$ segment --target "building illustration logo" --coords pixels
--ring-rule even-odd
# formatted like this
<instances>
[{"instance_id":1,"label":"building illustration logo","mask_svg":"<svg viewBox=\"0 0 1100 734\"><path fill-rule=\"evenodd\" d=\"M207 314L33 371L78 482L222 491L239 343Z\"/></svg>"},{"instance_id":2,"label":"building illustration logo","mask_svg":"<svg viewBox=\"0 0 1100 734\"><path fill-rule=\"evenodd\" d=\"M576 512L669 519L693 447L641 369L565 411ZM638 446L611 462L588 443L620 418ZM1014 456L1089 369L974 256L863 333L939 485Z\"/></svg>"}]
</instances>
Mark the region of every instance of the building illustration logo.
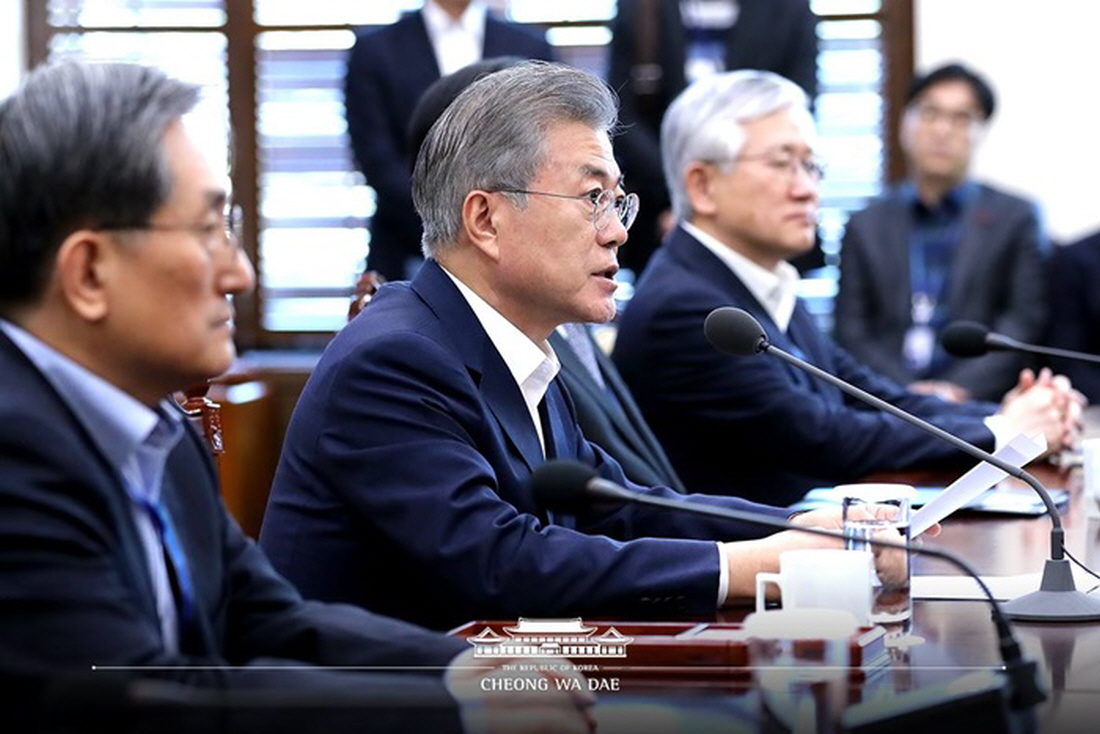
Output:
<instances>
[{"instance_id":1,"label":"building illustration logo","mask_svg":"<svg viewBox=\"0 0 1100 734\"><path fill-rule=\"evenodd\" d=\"M503 627L504 636L488 627L466 640L475 648L474 656L482 658L519 657L614 658L625 658L627 654L626 648L634 639L621 634L613 627L609 627L602 634L594 635L598 628L585 625L581 618L563 619L537 619L520 617L516 626Z\"/></svg>"}]
</instances>

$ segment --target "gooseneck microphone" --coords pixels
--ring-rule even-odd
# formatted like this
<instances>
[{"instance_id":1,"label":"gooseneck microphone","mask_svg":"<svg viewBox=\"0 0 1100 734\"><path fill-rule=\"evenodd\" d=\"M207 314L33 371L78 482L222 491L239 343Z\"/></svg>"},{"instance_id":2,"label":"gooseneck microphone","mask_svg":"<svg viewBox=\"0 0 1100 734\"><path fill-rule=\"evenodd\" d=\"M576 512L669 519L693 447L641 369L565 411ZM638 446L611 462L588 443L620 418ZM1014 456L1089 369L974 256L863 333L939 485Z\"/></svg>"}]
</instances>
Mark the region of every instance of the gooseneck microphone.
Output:
<instances>
[{"instance_id":1,"label":"gooseneck microphone","mask_svg":"<svg viewBox=\"0 0 1100 734\"><path fill-rule=\"evenodd\" d=\"M575 513L596 502L635 503L710 517L807 533L842 540L859 540L873 546L888 548L904 548L909 552L945 560L976 581L989 603L998 636L998 644L1009 689L1009 706L1013 711L1024 712L1047 698L1037 681L1037 665L1024 657L1004 611L983 580L968 564L956 555L940 549L929 548L909 542L860 537L841 531L795 524L769 515L692 502L688 498L680 499L649 495L637 492L600 477L592 467L572 460L552 460L543 464L533 472L529 486L536 503L547 510Z\"/></svg>"},{"instance_id":2,"label":"gooseneck microphone","mask_svg":"<svg viewBox=\"0 0 1100 734\"><path fill-rule=\"evenodd\" d=\"M972 321L956 321L948 324L941 333L940 341L946 351L953 356L962 357L975 357L984 355L991 351L1012 351L1077 360L1100 364L1100 356L1086 353L1024 343L1007 336L993 332L980 323Z\"/></svg>"},{"instance_id":3,"label":"gooseneck microphone","mask_svg":"<svg viewBox=\"0 0 1100 734\"><path fill-rule=\"evenodd\" d=\"M720 351L737 356L749 356L764 353L777 357L835 386L848 394L943 440L965 453L997 468L1029 485L1043 502L1052 524L1050 557L1045 563L1040 589L1004 603L1004 608L1009 617L1022 621L1073 622L1100 620L1100 600L1077 590L1069 561L1064 557L1064 531L1059 513L1048 492L1033 475L971 444L771 344L757 320L744 310L733 307L722 307L710 312L705 321L705 334L713 346Z\"/></svg>"}]
</instances>

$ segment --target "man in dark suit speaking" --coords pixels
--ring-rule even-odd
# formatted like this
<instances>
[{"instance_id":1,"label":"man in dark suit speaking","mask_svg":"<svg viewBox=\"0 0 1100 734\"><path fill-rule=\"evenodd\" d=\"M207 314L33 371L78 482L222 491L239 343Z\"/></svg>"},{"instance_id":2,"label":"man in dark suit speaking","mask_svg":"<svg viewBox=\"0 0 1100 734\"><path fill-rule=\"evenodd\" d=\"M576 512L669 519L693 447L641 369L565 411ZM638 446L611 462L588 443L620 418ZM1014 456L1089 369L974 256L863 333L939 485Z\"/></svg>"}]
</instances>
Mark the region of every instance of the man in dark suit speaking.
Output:
<instances>
[{"instance_id":1,"label":"man in dark suit speaking","mask_svg":"<svg viewBox=\"0 0 1100 734\"><path fill-rule=\"evenodd\" d=\"M737 71L700 80L684 91L670 107L661 130L666 174L679 224L639 284L621 319L613 358L687 486L703 491L730 492L756 500L788 504L816 485L856 481L873 472L942 464L964 458L950 445L896 418L870 408L788 364L768 356L730 357L715 350L704 337L703 322L712 309L732 305L748 311L762 324L772 343L987 450L1021 432L1044 434L1051 452L1073 441L1080 408L1066 388L1047 374L1036 385L1030 374L1000 408L995 403L952 404L934 397L913 394L864 366L818 331L796 293L798 275L786 261L813 246L822 164L814 153L815 129L802 89L771 72ZM731 462L730 453L752 459Z\"/></svg>"},{"instance_id":2,"label":"man in dark suit speaking","mask_svg":"<svg viewBox=\"0 0 1100 734\"><path fill-rule=\"evenodd\" d=\"M194 730L293 731L461 731L460 716L485 726L543 724L565 731L586 731L588 718L570 702L547 699L541 714L484 692L477 683L487 671L458 656L468 644L356 608L305 601L227 515L218 493L215 469L201 440L165 396L227 370L234 356L232 295L251 289L255 278L232 227L225 176L201 154L193 129L181 119L197 101L199 89L138 65L67 63L33 72L19 91L0 105L0 498L0 671L4 701L27 686L51 698L43 716L79 703L137 717L122 694L104 698L102 685L118 674L179 684L162 703L202 701L216 709L210 722ZM83 674L97 679L72 700L58 692L59 678ZM88 725L123 730L121 721L76 717L56 730L79 731ZM317 666L375 668L374 673L320 670ZM30 698L14 701L29 720L36 715ZM139 718L133 730L165 730ZM167 719L173 730L188 730L179 719ZM458 708L458 700L495 705ZM307 699L296 718L293 701Z\"/></svg>"},{"instance_id":3,"label":"man in dark suit speaking","mask_svg":"<svg viewBox=\"0 0 1100 734\"><path fill-rule=\"evenodd\" d=\"M618 251L625 241L638 201L624 192L608 135L616 123L615 99L606 85L589 74L560 65L526 62L481 78L462 91L427 134L414 169L413 194L424 222L427 262L410 283L388 283L328 346L299 399L288 430L260 538L275 565L311 596L351 602L441 628L474 618L583 615L659 617L683 613L709 613L727 601L753 597L755 571L774 566L780 549L820 543L814 537L787 531L766 537L760 528L631 506L595 509L570 518L538 508L527 484L532 471L548 458L571 458L589 464L605 479L656 494L675 495L671 488L630 485L618 463L580 434L571 399L555 377L558 361L547 340L558 324L612 319ZM787 512L727 498L699 498L706 503L755 509L775 518ZM836 515L799 515L800 522L836 525Z\"/></svg>"}]
</instances>

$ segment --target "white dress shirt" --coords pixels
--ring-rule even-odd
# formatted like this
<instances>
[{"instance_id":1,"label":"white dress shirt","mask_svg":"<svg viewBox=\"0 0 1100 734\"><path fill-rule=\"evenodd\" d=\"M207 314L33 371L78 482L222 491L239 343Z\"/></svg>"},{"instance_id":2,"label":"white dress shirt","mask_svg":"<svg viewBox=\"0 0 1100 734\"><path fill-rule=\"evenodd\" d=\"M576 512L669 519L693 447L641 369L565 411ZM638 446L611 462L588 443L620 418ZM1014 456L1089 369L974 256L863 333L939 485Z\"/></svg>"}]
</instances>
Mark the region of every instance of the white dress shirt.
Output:
<instances>
[{"instance_id":1,"label":"white dress shirt","mask_svg":"<svg viewBox=\"0 0 1100 734\"><path fill-rule=\"evenodd\" d=\"M429 39L434 51L441 76L445 76L481 59L483 51L487 8L481 0L473 0L460 17L455 19L432 0L427 0L423 6L422 13Z\"/></svg>"},{"instance_id":2,"label":"white dress shirt","mask_svg":"<svg viewBox=\"0 0 1100 734\"><path fill-rule=\"evenodd\" d=\"M545 456L545 438L538 408L550 384L560 369L560 362L547 341L538 345L464 283L444 268L440 268L451 278L471 308L490 340L501 356L520 389L537 433Z\"/></svg>"},{"instance_id":3,"label":"white dress shirt","mask_svg":"<svg viewBox=\"0 0 1100 734\"><path fill-rule=\"evenodd\" d=\"M681 221L681 226L705 247L716 255L741 281L761 304L782 332L786 334L797 300L797 288L800 277L795 267L782 260L774 270L769 270L755 263L692 224Z\"/></svg>"}]
</instances>

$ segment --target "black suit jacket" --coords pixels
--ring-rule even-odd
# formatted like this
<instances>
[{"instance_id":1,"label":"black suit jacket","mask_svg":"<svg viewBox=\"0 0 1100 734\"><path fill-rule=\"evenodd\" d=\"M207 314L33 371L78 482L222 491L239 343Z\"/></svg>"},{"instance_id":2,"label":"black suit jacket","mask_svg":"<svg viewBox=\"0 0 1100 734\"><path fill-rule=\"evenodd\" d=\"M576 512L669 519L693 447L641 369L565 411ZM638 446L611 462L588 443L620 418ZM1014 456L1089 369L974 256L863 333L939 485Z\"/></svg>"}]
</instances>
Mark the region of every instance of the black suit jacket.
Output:
<instances>
[{"instance_id":1,"label":"black suit jacket","mask_svg":"<svg viewBox=\"0 0 1100 734\"><path fill-rule=\"evenodd\" d=\"M22 352L0 332L0 535L0 670L7 674L50 678L90 670L92 666L139 666L130 674L164 678L196 686L229 690L277 689L338 695L357 689L364 696L389 689L422 694L427 724L457 728L457 717L437 675L404 675L395 689L392 679L301 669L272 670L256 667L257 663L377 666L445 666L466 644L351 607L304 601L293 587L273 571L260 549L239 530L220 502L214 467L200 438L190 428L168 459L162 493L187 558L195 590L197 622L192 633L183 635L179 654L165 652L145 557L122 481L66 404ZM392 719L382 710L375 722L379 730L415 726L417 714ZM431 711L432 703L446 705L445 717ZM275 725L254 711L252 722Z\"/></svg>"},{"instance_id":2,"label":"black suit jacket","mask_svg":"<svg viewBox=\"0 0 1100 734\"><path fill-rule=\"evenodd\" d=\"M1049 333L1044 343L1054 347L1100 355L1100 233L1096 233L1074 244L1056 249L1050 263L1050 289L1051 307ZM1081 391L1094 404L1100 402L1100 365L1067 359L1050 359L1051 365L1060 372L1070 377L1074 387Z\"/></svg>"},{"instance_id":3,"label":"black suit jacket","mask_svg":"<svg viewBox=\"0 0 1100 734\"><path fill-rule=\"evenodd\" d=\"M632 505L583 511L575 518L548 515L532 495L531 474L544 460L536 430L515 379L457 287L437 263L429 259L411 281L383 285L367 308L334 337L309 379L291 419L262 528L261 542L275 565L311 597L356 603L431 626L446 628L470 619L528 616L658 616L713 613L717 602L719 554L711 540L759 537L769 529ZM662 497L676 494L669 488L632 485L615 461L581 434L568 394L555 379L544 396L547 456L580 460L611 481ZM784 511L724 498L697 497L698 501L785 517Z\"/></svg>"},{"instance_id":4,"label":"black suit jacket","mask_svg":"<svg viewBox=\"0 0 1100 734\"><path fill-rule=\"evenodd\" d=\"M404 264L409 257L421 255L421 225L412 202L410 186L411 164L407 155L407 129L415 107L424 91L441 76L421 13L417 11L406 15L392 25L360 31L348 58L345 82L345 102L349 136L356 162L376 194L377 209L371 219L368 267L393 280L405 278ZM535 59L552 60L552 50L548 43L527 28L495 19L491 15L486 19L483 58L511 55Z\"/></svg>"},{"instance_id":5,"label":"black suit jacket","mask_svg":"<svg viewBox=\"0 0 1100 734\"><path fill-rule=\"evenodd\" d=\"M953 405L932 397L914 395L864 366L822 334L802 304L797 306L787 334L783 334L731 269L680 227L656 256L621 318L613 359L686 485L697 491L734 494L776 504L794 503L812 486L856 481L876 471L897 470L961 460L965 457L947 444L894 417L872 409L782 361L768 356L734 357L717 352L704 336L703 321L714 308L732 305L748 310L762 325L772 343L783 349L803 353L808 361L976 445L993 450L993 436L981 420L997 408L985 403Z\"/></svg>"},{"instance_id":6,"label":"black suit jacket","mask_svg":"<svg viewBox=\"0 0 1100 734\"><path fill-rule=\"evenodd\" d=\"M949 320L971 320L1023 342L1034 342L1041 334L1046 323L1047 301L1039 222L1035 204L984 185L976 185L973 200L968 203L952 262L945 297ZM835 335L838 342L867 365L904 385L915 379L903 362L903 342L912 323L910 257L913 214L910 198L896 188L851 217L843 239L840 282L835 307ZM940 378L967 388L976 399L998 400L1016 384L1019 371L1029 363L1023 355L1011 352L993 352L981 358L954 359Z\"/></svg>"},{"instance_id":7,"label":"black suit jacket","mask_svg":"<svg viewBox=\"0 0 1100 734\"><path fill-rule=\"evenodd\" d=\"M654 61L660 75L653 94L640 95L634 80L640 69L640 0L619 0L617 14L611 25L613 35L609 47L608 82L620 95L623 132L615 141L616 156L622 166L628 188L638 192L643 203L632 241L619 255L623 264L638 271L644 267L658 243L655 232L656 217L671 205L664 180L659 140L661 122L666 109L686 86L685 72L687 34L681 18L679 0L657 0L656 57ZM740 0L740 17L725 39L725 66L726 70L753 69L775 72L797 83L813 99L817 93L817 19L806 0Z\"/></svg>"},{"instance_id":8,"label":"black suit jacket","mask_svg":"<svg viewBox=\"0 0 1100 734\"><path fill-rule=\"evenodd\" d=\"M578 422L586 438L602 448L620 463L626 476L635 483L647 486L660 485L668 486L683 492L685 489L659 442L650 429L613 363L592 339L598 367L607 389L597 383L566 339L556 331L550 336L550 342L561 363L559 378L568 390L575 406Z\"/></svg>"}]
</instances>

